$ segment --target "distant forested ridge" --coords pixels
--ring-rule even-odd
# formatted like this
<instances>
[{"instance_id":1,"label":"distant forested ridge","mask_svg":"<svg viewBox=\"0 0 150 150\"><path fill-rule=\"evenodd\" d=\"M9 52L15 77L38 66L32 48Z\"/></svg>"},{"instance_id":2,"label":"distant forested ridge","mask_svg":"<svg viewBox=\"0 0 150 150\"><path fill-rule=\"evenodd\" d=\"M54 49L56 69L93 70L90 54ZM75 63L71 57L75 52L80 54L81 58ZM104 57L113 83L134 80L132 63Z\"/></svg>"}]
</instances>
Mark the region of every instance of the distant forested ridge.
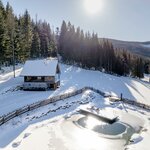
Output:
<instances>
[{"instance_id":1,"label":"distant forested ridge","mask_svg":"<svg viewBox=\"0 0 150 150\"><path fill-rule=\"evenodd\" d=\"M120 49L115 49L110 41L106 39L100 40L99 41L98 35L94 33L90 34L89 32L85 33L78 27L76 30L75 27L69 22L67 25L65 21L63 21L60 31L60 34L58 40L58 51L61 56L62 56L64 62L75 63L82 67L91 69L92 68L96 69L101 71L104 70L108 73L115 73L121 75L130 75L136 77L143 77L143 73L149 73L149 67L150 63L148 59L145 59L137 55L133 54L126 50Z\"/></svg>"},{"instance_id":2,"label":"distant forested ridge","mask_svg":"<svg viewBox=\"0 0 150 150\"><path fill-rule=\"evenodd\" d=\"M17 16L13 13L12 7L11 7L8 2L5 8L0 0L0 65L12 65L15 59L15 63L20 63L24 62L28 59L46 58L50 56L55 57L59 54L64 62L77 65L84 68L93 69L107 72L108 73L114 73L120 75L131 75L135 77L143 77L143 73L149 73L149 67L150 63L149 60L143 58L137 55L131 53L126 50L119 49L115 49L112 44L106 38L100 41L97 34L93 33L85 32L79 28L75 28L70 22L67 23L63 21L60 29L56 28L55 34L54 32L46 21L37 20L32 20L27 10L25 11L23 15Z\"/></svg>"}]
</instances>

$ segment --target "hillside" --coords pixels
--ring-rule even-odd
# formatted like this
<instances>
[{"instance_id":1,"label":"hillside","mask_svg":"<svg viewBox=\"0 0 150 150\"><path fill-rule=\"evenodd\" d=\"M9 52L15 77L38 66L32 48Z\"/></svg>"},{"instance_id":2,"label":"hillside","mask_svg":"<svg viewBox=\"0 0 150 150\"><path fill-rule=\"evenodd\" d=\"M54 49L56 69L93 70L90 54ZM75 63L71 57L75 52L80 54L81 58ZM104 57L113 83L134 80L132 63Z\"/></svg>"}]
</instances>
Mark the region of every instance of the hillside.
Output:
<instances>
[{"instance_id":1,"label":"hillside","mask_svg":"<svg viewBox=\"0 0 150 150\"><path fill-rule=\"evenodd\" d=\"M131 52L145 57L150 58L150 41L146 42L132 42L117 40L113 39L109 39L110 43L111 41L113 45L116 49L117 48L128 50L131 51Z\"/></svg>"},{"instance_id":2,"label":"hillside","mask_svg":"<svg viewBox=\"0 0 150 150\"><path fill-rule=\"evenodd\" d=\"M61 64L61 86L55 91L38 92L34 91L34 92L23 91L18 89L22 84L23 82L23 78L18 76L14 80L13 75L13 73L9 73L3 74L0 75L0 104L1 102L0 109L0 116L13 110L34 102L45 99L58 94L75 90L75 89L79 89L86 86L90 86L100 90L107 93L112 94L116 96L120 96L121 93L123 93L123 97L131 99L148 104L150 104L150 99L149 101L150 93L150 84L146 82L139 80L127 77L119 77L107 74L97 71L93 71L87 70L72 66ZM18 75L20 74L21 69L20 69L16 71L17 76Z\"/></svg>"},{"instance_id":3,"label":"hillside","mask_svg":"<svg viewBox=\"0 0 150 150\"><path fill-rule=\"evenodd\" d=\"M108 99L88 90L88 91L71 98L53 103L29 112L15 118L0 126L0 150L10 150L14 149L19 150L26 150L31 149L42 150L40 149L48 150L50 149L63 150L67 148L73 150L91 150L89 149L98 150L100 146L102 150L106 150L111 149L122 150L125 148L131 150L142 150L140 149L148 150L149 148L150 129L149 124L149 112L139 108L121 103L111 103ZM55 91L23 91L18 88L23 82L23 78L19 77L21 69L16 70L17 77L14 80L12 71L8 73L8 67L7 69L7 73L0 74L0 116L21 107L32 103L41 100L60 94L69 92L87 86L91 86L113 95L119 95L123 92L123 96L143 103L150 104L150 83L127 77L119 77L99 72L100 71L92 71L79 68L78 67L61 64L61 86ZM100 108L100 114L111 117L118 116L120 120L129 124L137 131L142 127L142 130L131 137L132 142L127 145L126 146L123 140L118 140L115 136L115 140L101 137L96 134L88 134L88 132L84 133L81 129L74 126L74 124L69 122L68 119L76 114L76 111L81 107L90 107L95 106ZM120 134L116 136L124 136ZM65 118L68 118L66 122Z\"/></svg>"}]
</instances>

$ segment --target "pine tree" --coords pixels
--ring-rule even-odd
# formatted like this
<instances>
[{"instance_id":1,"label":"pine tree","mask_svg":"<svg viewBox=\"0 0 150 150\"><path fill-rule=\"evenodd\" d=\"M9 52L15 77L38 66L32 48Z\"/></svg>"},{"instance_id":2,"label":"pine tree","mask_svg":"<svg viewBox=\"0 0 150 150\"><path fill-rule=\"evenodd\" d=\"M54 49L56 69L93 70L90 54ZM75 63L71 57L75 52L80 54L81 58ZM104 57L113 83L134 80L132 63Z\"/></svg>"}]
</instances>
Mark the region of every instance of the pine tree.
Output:
<instances>
[{"instance_id":1,"label":"pine tree","mask_svg":"<svg viewBox=\"0 0 150 150\"><path fill-rule=\"evenodd\" d=\"M133 66L132 74L134 77L143 78L144 76L144 67L143 63L142 58L137 57L134 59Z\"/></svg>"},{"instance_id":2,"label":"pine tree","mask_svg":"<svg viewBox=\"0 0 150 150\"><path fill-rule=\"evenodd\" d=\"M31 19L29 14L27 10L26 10L23 16L20 21L21 21L21 25L22 39L22 43L23 41L22 46L22 52L23 56L22 60L23 59L22 61L24 61L30 58L31 48L32 41L33 35L32 28Z\"/></svg>"},{"instance_id":3,"label":"pine tree","mask_svg":"<svg viewBox=\"0 0 150 150\"><path fill-rule=\"evenodd\" d=\"M144 63L144 73L149 74L150 74L150 61L146 60Z\"/></svg>"},{"instance_id":4,"label":"pine tree","mask_svg":"<svg viewBox=\"0 0 150 150\"><path fill-rule=\"evenodd\" d=\"M15 20L12 8L9 4L10 3L7 3L6 8L6 14L5 25L6 25L4 37L5 37L4 48L5 52L4 56L6 60L9 63L7 64L12 64L13 56L14 46L14 42L15 26Z\"/></svg>"},{"instance_id":5,"label":"pine tree","mask_svg":"<svg viewBox=\"0 0 150 150\"><path fill-rule=\"evenodd\" d=\"M34 58L40 58L41 57L40 50L40 40L38 32L37 33L36 28L33 33L33 36L31 48L31 56L29 57Z\"/></svg>"},{"instance_id":6,"label":"pine tree","mask_svg":"<svg viewBox=\"0 0 150 150\"><path fill-rule=\"evenodd\" d=\"M0 68L1 70L1 66L4 61L4 39L5 25L4 12L4 8L2 3L1 0L0 1Z\"/></svg>"},{"instance_id":7,"label":"pine tree","mask_svg":"<svg viewBox=\"0 0 150 150\"><path fill-rule=\"evenodd\" d=\"M61 28L59 42L59 49L58 47L59 54L63 56L63 51L65 51L64 47L65 45L64 41L65 43L65 37L67 30L67 26L65 21L63 21Z\"/></svg>"},{"instance_id":8,"label":"pine tree","mask_svg":"<svg viewBox=\"0 0 150 150\"><path fill-rule=\"evenodd\" d=\"M22 50L22 46L21 48L22 44L22 36L21 31L20 20L17 19L19 18L15 17L15 28L14 41L14 45L15 57L15 61L18 62L23 62L21 61L22 59L22 52L21 54Z\"/></svg>"}]
</instances>

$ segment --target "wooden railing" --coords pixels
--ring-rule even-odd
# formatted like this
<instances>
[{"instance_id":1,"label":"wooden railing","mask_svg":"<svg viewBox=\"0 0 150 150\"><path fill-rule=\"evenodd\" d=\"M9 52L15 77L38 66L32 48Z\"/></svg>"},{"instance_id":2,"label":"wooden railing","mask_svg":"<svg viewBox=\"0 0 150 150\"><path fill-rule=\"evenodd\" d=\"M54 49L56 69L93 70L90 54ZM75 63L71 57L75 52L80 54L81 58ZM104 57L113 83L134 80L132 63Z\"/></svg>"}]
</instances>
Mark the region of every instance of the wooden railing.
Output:
<instances>
[{"instance_id":1,"label":"wooden railing","mask_svg":"<svg viewBox=\"0 0 150 150\"><path fill-rule=\"evenodd\" d=\"M45 106L51 103L65 99L69 98L73 96L75 96L84 92L87 88L83 88L69 93L65 93L57 96L51 97L51 98L40 101L34 103L23 107L7 114L2 116L1 118L0 116L0 125L1 125L14 118L15 118L15 117L30 111L40 107Z\"/></svg>"},{"instance_id":2,"label":"wooden railing","mask_svg":"<svg viewBox=\"0 0 150 150\"><path fill-rule=\"evenodd\" d=\"M122 101L124 103L135 106L142 108L146 110L150 111L150 105L138 102L125 98L121 98L123 99L119 101Z\"/></svg>"},{"instance_id":3,"label":"wooden railing","mask_svg":"<svg viewBox=\"0 0 150 150\"><path fill-rule=\"evenodd\" d=\"M51 97L51 98L40 101L34 103L23 107L9 113L0 117L0 126L5 123L14 118L25 113L38 108L44 106L45 106L51 103L72 97L82 93L88 90L91 90L95 92L104 97L111 97L111 95L105 93L99 90L92 87L84 87L84 88L77 90L76 90L72 92L62 94L57 96ZM124 98L119 99L118 97L118 99L124 103L136 106L142 108L146 109L146 110L150 111L150 105L143 104L135 101Z\"/></svg>"}]
</instances>

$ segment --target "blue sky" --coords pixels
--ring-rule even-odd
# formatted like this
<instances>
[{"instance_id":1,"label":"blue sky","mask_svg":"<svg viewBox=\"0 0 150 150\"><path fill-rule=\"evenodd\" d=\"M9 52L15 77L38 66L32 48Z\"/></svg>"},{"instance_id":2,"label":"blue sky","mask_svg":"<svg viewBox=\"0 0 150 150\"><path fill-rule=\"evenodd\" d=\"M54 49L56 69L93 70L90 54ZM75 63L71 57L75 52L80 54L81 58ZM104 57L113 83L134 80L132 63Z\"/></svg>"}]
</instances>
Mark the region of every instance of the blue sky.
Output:
<instances>
[{"instance_id":1,"label":"blue sky","mask_svg":"<svg viewBox=\"0 0 150 150\"><path fill-rule=\"evenodd\" d=\"M88 13L85 8L84 4L84 0L6 0L2 0L4 4L8 1L13 7L15 14L23 14L26 8L30 13L32 18L35 18L36 14L38 15L38 19L47 20L45 21L49 22L52 28L61 27L62 20L69 21L76 26L80 26L84 31L88 31L92 32L93 31L98 33L99 37L110 38L133 41L150 41L150 0L99 0L103 5L102 10L98 13L93 15Z\"/></svg>"}]
</instances>

